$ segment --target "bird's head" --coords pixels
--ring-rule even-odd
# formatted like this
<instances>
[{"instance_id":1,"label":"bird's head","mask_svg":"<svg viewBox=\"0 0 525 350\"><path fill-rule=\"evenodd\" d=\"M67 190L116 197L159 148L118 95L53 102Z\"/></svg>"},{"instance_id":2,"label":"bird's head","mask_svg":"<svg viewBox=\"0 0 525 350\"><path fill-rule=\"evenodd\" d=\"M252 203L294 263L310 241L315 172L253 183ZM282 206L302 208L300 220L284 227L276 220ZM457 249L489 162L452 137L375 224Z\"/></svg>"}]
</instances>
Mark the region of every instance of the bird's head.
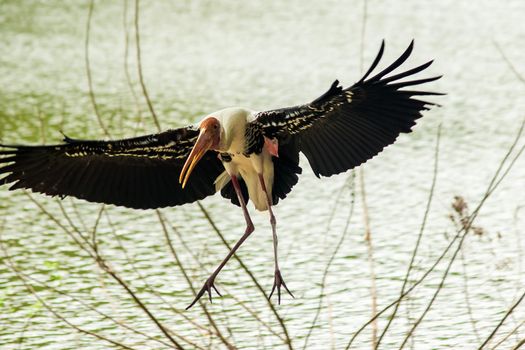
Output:
<instances>
[{"instance_id":1,"label":"bird's head","mask_svg":"<svg viewBox=\"0 0 525 350\"><path fill-rule=\"evenodd\" d=\"M184 188L193 170L198 162L208 150L215 149L219 146L221 137L221 125L219 120L213 116L209 116L201 121L199 128L200 133L194 146L186 161L180 174L179 181L182 185L182 188Z\"/></svg>"}]
</instances>

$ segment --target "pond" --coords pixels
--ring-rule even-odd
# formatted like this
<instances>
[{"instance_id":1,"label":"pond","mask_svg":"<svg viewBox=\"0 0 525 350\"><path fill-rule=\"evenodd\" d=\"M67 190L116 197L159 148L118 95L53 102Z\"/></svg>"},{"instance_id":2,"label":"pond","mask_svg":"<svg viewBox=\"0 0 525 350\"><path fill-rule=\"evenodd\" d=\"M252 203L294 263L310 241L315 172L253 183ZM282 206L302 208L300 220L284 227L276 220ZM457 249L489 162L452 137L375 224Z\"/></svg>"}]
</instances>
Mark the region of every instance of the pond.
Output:
<instances>
[{"instance_id":1,"label":"pond","mask_svg":"<svg viewBox=\"0 0 525 350\"><path fill-rule=\"evenodd\" d=\"M98 139L107 138L100 121L112 139L157 132L152 109L163 129L184 126L215 110L238 105L261 110L306 103L323 93L336 78L346 86L358 80L375 56L383 38L387 44L382 68L394 59L415 39L415 51L405 67L410 68L434 58L434 64L420 77L444 74L443 78L428 85L428 89L448 94L430 98L442 106L425 112L415 129L356 171L318 180L302 157L303 174L288 198L276 207L281 271L295 298L285 295L280 306L265 299L273 283L272 234L267 214L250 209L257 230L236 254L242 262L232 260L218 277L217 286L223 296L184 311L193 297L188 280L197 290L228 251L220 236L233 245L244 231L242 211L218 195L181 207L142 211L100 205L68 198L64 200L0 188L0 343L3 349L103 349L120 344L139 349L167 349L173 344L116 279L105 271L72 238L94 242L107 264L183 348L271 348L342 349L373 314L398 299L419 233L423 232L406 289L421 279L452 241L451 250L404 300L380 344L381 349L399 348L439 288L437 298L404 347L416 349L478 348L525 290L523 263L525 219L525 160L522 155L480 209L448 272L447 267L459 245L455 238L462 217L451 207L457 195L468 203L464 218L476 209L525 118L525 85L516 74L525 75L524 1L394 1L390 2L334 1L140 1L137 21L135 1L0 1L0 140L5 143L57 143L63 136ZM510 349L524 338L525 305L518 305L486 348ZM392 307L352 341L351 349L372 349L392 313ZM435 171L436 179L425 228L421 231ZM137 53L136 24L139 28L140 62ZM371 241L364 240L368 217ZM512 156L525 143L522 136ZM140 79L152 102L148 105ZM366 205L360 183L364 177ZM436 146L441 127L436 170Z\"/></svg>"}]
</instances>

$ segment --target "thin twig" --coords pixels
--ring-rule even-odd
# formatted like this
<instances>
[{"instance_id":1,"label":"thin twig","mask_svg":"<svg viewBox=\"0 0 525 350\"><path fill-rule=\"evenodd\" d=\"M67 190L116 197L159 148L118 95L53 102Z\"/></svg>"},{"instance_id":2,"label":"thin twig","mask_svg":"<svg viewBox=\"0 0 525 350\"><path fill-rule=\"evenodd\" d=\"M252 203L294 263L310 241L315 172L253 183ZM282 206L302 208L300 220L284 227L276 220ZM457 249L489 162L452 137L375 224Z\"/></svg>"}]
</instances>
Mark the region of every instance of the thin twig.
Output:
<instances>
[{"instance_id":1,"label":"thin twig","mask_svg":"<svg viewBox=\"0 0 525 350\"><path fill-rule=\"evenodd\" d=\"M60 222L55 216L50 213L39 203L35 200L26 192L29 197L39 208L46 215L52 220L85 251L96 261L99 267L107 273L119 284L123 287L136 303L147 315L151 320L159 329L178 349L182 349L179 343L172 337L167 329L151 312L146 306L131 289L123 279L119 277L117 273L112 269L109 266L97 250L96 252L91 242L81 235L82 238L84 238L84 242L80 241L74 234L63 225ZM74 225L74 230L78 230Z\"/></svg>"},{"instance_id":2,"label":"thin twig","mask_svg":"<svg viewBox=\"0 0 525 350\"><path fill-rule=\"evenodd\" d=\"M44 206L32 197L32 195L27 191L23 191L26 195L39 209L43 213L65 232L82 250L88 254L91 258L96 259L94 254L66 227L52 214L46 210ZM85 239L82 235L81 238Z\"/></svg>"},{"instance_id":3,"label":"thin twig","mask_svg":"<svg viewBox=\"0 0 525 350\"><path fill-rule=\"evenodd\" d=\"M338 253L347 235L351 219L353 215L355 204L355 183L356 182L352 181L351 186L351 201L349 213L344 227L343 232L338 242L325 267L323 275L321 282L321 289L319 295L319 299L318 306L316 309L316 313L312 322L312 323L308 329L308 332L305 338L303 349L306 350L308 345L309 338L313 332L322 307L324 292L326 285L326 280L328 276L328 273L333 261ZM352 171L352 177L349 178L355 179L355 171ZM344 193L341 190L340 193Z\"/></svg>"},{"instance_id":4,"label":"thin twig","mask_svg":"<svg viewBox=\"0 0 525 350\"><path fill-rule=\"evenodd\" d=\"M112 277L117 283L121 285L132 298L137 305L145 312L150 319L169 340L179 349L184 349L171 335L172 331L169 331L157 318L142 301L122 278L108 265L99 253L97 253L97 261L100 267Z\"/></svg>"},{"instance_id":5,"label":"thin twig","mask_svg":"<svg viewBox=\"0 0 525 350\"><path fill-rule=\"evenodd\" d=\"M235 254L233 256L241 266L243 269L250 277L258 289L267 301L267 303L270 308L278 321L280 325L283 330L285 337L285 344L287 345L288 349L293 350L292 341L290 337L286 326L284 321L275 308L272 302L268 298L267 294L251 271L238 256L239 255ZM209 223L221 240L226 247L231 250L231 246L225 239L223 234L218 228L215 223L212 219L208 212L201 203L197 200L197 204L202 212Z\"/></svg>"},{"instance_id":6,"label":"thin twig","mask_svg":"<svg viewBox=\"0 0 525 350\"><path fill-rule=\"evenodd\" d=\"M450 249L460 236L461 236L462 230L455 235L455 236L449 243L448 245L442 253L429 269L422 275L420 279L415 282L411 287L406 290L404 294L386 306L381 310L373 317L363 324L354 334L350 339L345 349L349 349L353 342L362 331L369 325L384 313L394 306L398 303L409 294L418 286L422 283L441 261L446 255Z\"/></svg>"},{"instance_id":7,"label":"thin twig","mask_svg":"<svg viewBox=\"0 0 525 350\"><path fill-rule=\"evenodd\" d=\"M497 50L498 50L502 57L505 61L518 80L525 84L525 77L524 77L518 72L516 68L509 59L504 52L501 47L496 40L493 39L493 43Z\"/></svg>"},{"instance_id":8,"label":"thin twig","mask_svg":"<svg viewBox=\"0 0 525 350\"><path fill-rule=\"evenodd\" d=\"M521 137L525 124L525 117L512 144L500 163L488 186L487 190L471 217L473 220L466 224L471 225L477 214L491 194L495 191L511 169L512 169L516 161L521 155L525 149L525 145L520 149L515 157L511 161L507 168L500 177L499 176L506 162L512 153ZM442 253L434 263L410 288L406 290L404 294L378 312L375 316L370 319L359 328L350 339L345 349L349 349L353 342L362 331L377 318L393 306L407 295L425 280L428 276L442 260L456 241L460 238L460 242L465 238L464 227L456 233L456 234Z\"/></svg>"},{"instance_id":9,"label":"thin twig","mask_svg":"<svg viewBox=\"0 0 525 350\"><path fill-rule=\"evenodd\" d=\"M87 252L94 244L85 236L73 221L67 212L61 200L57 199L56 201L61 211L62 215L66 220L72 229L81 239L85 244L84 248ZM92 252L91 257L96 261L96 254ZM55 216L49 213L48 217L52 218ZM75 237L70 230L69 236ZM92 233L91 238L93 238L93 231ZM80 244L76 241L75 239L75 243ZM34 202L36 203L36 199Z\"/></svg>"},{"instance_id":10,"label":"thin twig","mask_svg":"<svg viewBox=\"0 0 525 350\"><path fill-rule=\"evenodd\" d=\"M173 339L170 333L150 311L123 280L105 263L97 250L95 250L96 259L100 267L105 271L124 288L137 304L149 317L172 343L178 348L182 349L182 348L175 339ZM94 4L94 0L91 0L88 15L87 25L86 26L87 30L85 44L85 54L86 66L90 91L90 96L95 109L100 126L102 127L107 137L109 137L109 133L102 122L95 100L92 86L91 71L89 61L89 49L90 27ZM140 39L138 22L139 12L139 0L136 0L135 13L135 28L137 51L138 67L140 80L143 91L144 94L158 130L160 131L160 124L159 124L148 96L146 88L143 81L141 64L140 43Z\"/></svg>"},{"instance_id":11,"label":"thin twig","mask_svg":"<svg viewBox=\"0 0 525 350\"><path fill-rule=\"evenodd\" d=\"M497 348L511 336L515 333L517 333L518 329L524 325L525 325L525 320L522 321L522 322L517 325L500 340L492 349L493 350L494 350ZM480 342L481 344L481 341Z\"/></svg>"},{"instance_id":12,"label":"thin twig","mask_svg":"<svg viewBox=\"0 0 525 350\"><path fill-rule=\"evenodd\" d=\"M367 0L363 0L363 10L362 14L363 16L361 24L362 24L361 28L360 39L360 72L362 73L364 69L364 57L365 41L366 27L368 16Z\"/></svg>"},{"instance_id":13,"label":"thin twig","mask_svg":"<svg viewBox=\"0 0 525 350\"><path fill-rule=\"evenodd\" d=\"M524 344L525 346L525 338L524 338L516 344L512 349L512 350L516 350L520 349Z\"/></svg>"},{"instance_id":14,"label":"thin twig","mask_svg":"<svg viewBox=\"0 0 525 350\"><path fill-rule=\"evenodd\" d=\"M470 217L464 228L465 232L461 238L456 249L447 266L441 278L441 280L437 288L422 314L416 321L404 339L400 347L402 349L410 337L429 311L441 290L444 285L445 281L458 253L460 250L469 230L477 216L481 208L485 202L499 185L506 176L522 153L525 148L525 146L521 148L500 177L498 177L499 173L503 170L505 164L521 137L525 124L525 118L513 143L505 155L489 185L484 196Z\"/></svg>"},{"instance_id":15,"label":"thin twig","mask_svg":"<svg viewBox=\"0 0 525 350\"><path fill-rule=\"evenodd\" d=\"M509 315L511 315L515 308L522 302L525 297L525 291L518 300L511 306L497 325L486 339L481 345L478 349L481 350L484 348L496 333L498 330L503 324Z\"/></svg>"},{"instance_id":16,"label":"thin twig","mask_svg":"<svg viewBox=\"0 0 525 350\"><path fill-rule=\"evenodd\" d=\"M518 281L523 281L522 277L523 273L522 260L522 239L520 231L518 228L520 219L519 216L519 212L523 209L525 209L525 205L517 207L514 212L513 219L514 232L516 237L516 241L517 261L518 261L517 266L517 281L516 293L518 293L521 287L521 283Z\"/></svg>"},{"instance_id":17,"label":"thin twig","mask_svg":"<svg viewBox=\"0 0 525 350\"><path fill-rule=\"evenodd\" d=\"M68 293L61 290L35 278L20 271L18 271L18 277L27 279L44 287L56 293L67 297L85 307L89 310L94 312L104 318L110 321L116 325L120 326L134 333L142 336L148 339L169 347L174 348L173 345L163 341L155 338L128 325L121 321L117 320L111 316L101 311L82 300L73 296Z\"/></svg>"},{"instance_id":18,"label":"thin twig","mask_svg":"<svg viewBox=\"0 0 525 350\"><path fill-rule=\"evenodd\" d=\"M251 309L248 305L234 295L230 293L232 298L245 310L271 333L282 340L284 343L285 338L281 335L276 332L271 326L260 317L255 310ZM194 261L198 264L201 269L205 269L204 265L194 252L187 244L179 230L174 224L169 221L169 219L163 216L163 220L169 225L178 238L182 245L188 252L192 257ZM229 289L224 286L222 288L227 294L229 291ZM173 243L168 242L169 245Z\"/></svg>"},{"instance_id":19,"label":"thin twig","mask_svg":"<svg viewBox=\"0 0 525 350\"><path fill-rule=\"evenodd\" d=\"M21 350L23 349L22 345L23 346L25 338L25 333L29 327L30 324L34 317L36 317L37 313L38 312L32 312L30 316L29 316L24 324L23 328L20 334L18 342L18 348Z\"/></svg>"},{"instance_id":20,"label":"thin twig","mask_svg":"<svg viewBox=\"0 0 525 350\"><path fill-rule=\"evenodd\" d=\"M171 311L180 316L200 330L206 333L211 333L208 329L198 323L189 317L183 312L180 311L175 308L160 294L151 286L147 280L136 266L135 262L132 260L122 242L122 241L116 232L115 228L111 220L107 210L105 212L107 222L111 229L111 233L114 238L126 257L127 265L129 265L137 275L148 291L154 295L166 305ZM200 347L181 335L176 334L177 337L186 342L190 345L196 348L200 348Z\"/></svg>"},{"instance_id":21,"label":"thin twig","mask_svg":"<svg viewBox=\"0 0 525 350\"><path fill-rule=\"evenodd\" d=\"M184 269L181 261L178 256L169 236L165 221L160 211L161 210L155 210L160 223L169 248L171 253L180 269L183 275L191 289L194 296L197 295L197 292L192 285L191 280L185 269ZM231 344L228 341L222 334L222 333L213 319L213 318L202 301L199 299L199 304L203 310L210 323L215 330L215 333L219 338L224 345L229 349L234 349L235 347Z\"/></svg>"},{"instance_id":22,"label":"thin twig","mask_svg":"<svg viewBox=\"0 0 525 350\"><path fill-rule=\"evenodd\" d=\"M365 240L367 248L367 258L369 267L370 279L370 291L372 318L377 314L377 295L373 245L371 234L369 210L366 197L365 179L364 168L359 167L360 191L362 201L363 217L365 228ZM364 66L364 55L366 26L368 15L367 0L363 0L363 15L361 33L360 69L362 73ZM372 349L376 348L377 342L377 338L378 328L376 320L372 321Z\"/></svg>"},{"instance_id":23,"label":"thin twig","mask_svg":"<svg viewBox=\"0 0 525 350\"><path fill-rule=\"evenodd\" d=\"M111 339L99 334L82 328L74 324L68 320L63 316L56 311L46 303L44 299L41 298L31 284L27 283L27 281L22 278L21 280L25 287L42 305L58 319L66 324L70 327L76 330L81 333L92 336L96 338L107 342L124 349L133 350L133 348L124 344ZM5 246L4 245L2 239L0 239L0 248L3 252L5 256L4 263L8 264L9 268L19 275L21 273L11 260Z\"/></svg>"},{"instance_id":24,"label":"thin twig","mask_svg":"<svg viewBox=\"0 0 525 350\"><path fill-rule=\"evenodd\" d=\"M148 93L144 80L142 69L141 51L140 42L139 19L139 8L140 10L139 1L141 0L135 0L135 32L136 46L137 64L139 79L143 94L145 98L150 112L158 131L161 131L161 127Z\"/></svg>"},{"instance_id":25,"label":"thin twig","mask_svg":"<svg viewBox=\"0 0 525 350\"><path fill-rule=\"evenodd\" d=\"M140 106L139 100L134 88L133 85L129 68L129 63L128 59L129 55L129 32L127 23L128 11L128 0L124 0L123 19L124 41L124 71L126 79L127 84L134 100L138 117L137 122L135 126L135 136L137 130L141 127L142 119L142 112Z\"/></svg>"},{"instance_id":26,"label":"thin twig","mask_svg":"<svg viewBox=\"0 0 525 350\"><path fill-rule=\"evenodd\" d=\"M90 99L96 115L99 126L101 127L105 135L105 136L109 137L109 133L107 129L102 120L100 112L97 105L94 93L93 86L90 63L89 49L91 22L94 9L94 0L90 0L87 20L86 23L85 49L85 58L86 72L88 81L89 93Z\"/></svg>"},{"instance_id":27,"label":"thin twig","mask_svg":"<svg viewBox=\"0 0 525 350\"><path fill-rule=\"evenodd\" d=\"M464 290L465 304L473 330L474 333L479 343L481 342L481 338L479 332L477 328L477 322L473 315L472 307L470 302L470 298L468 284L468 280L467 265L465 260L464 247L462 247L461 251L461 258L463 273Z\"/></svg>"},{"instance_id":28,"label":"thin twig","mask_svg":"<svg viewBox=\"0 0 525 350\"><path fill-rule=\"evenodd\" d=\"M82 215L80 215L76 201L73 197L69 197L70 201L69 202L75 214L76 218L76 222L80 222L81 225L84 232L86 232L88 231L87 226L84 221Z\"/></svg>"},{"instance_id":29,"label":"thin twig","mask_svg":"<svg viewBox=\"0 0 525 350\"><path fill-rule=\"evenodd\" d=\"M325 230L328 232L329 231L336 213L339 206L340 201L342 197L345 193L345 188L350 184L354 186L351 182L355 181L355 169L351 170L351 174L347 177L345 181L341 186L336 192L337 194L334 201L333 205L327 220L326 221L326 226ZM326 250L326 242L329 235L323 235L323 249Z\"/></svg>"},{"instance_id":30,"label":"thin twig","mask_svg":"<svg viewBox=\"0 0 525 350\"><path fill-rule=\"evenodd\" d=\"M92 232L91 236L93 251L94 249L95 253L98 253L97 232L98 226L100 222L102 215L104 212L105 206L103 203L100 207Z\"/></svg>"},{"instance_id":31,"label":"thin twig","mask_svg":"<svg viewBox=\"0 0 525 350\"><path fill-rule=\"evenodd\" d=\"M414 266L414 262L423 236L431 206L437 180L439 165L439 151L441 135L441 124L440 124L437 131L435 151L434 152L434 164L431 184L425 210L414 249L407 269L400 293L400 297L404 294L406 286L409 280L410 274ZM391 324L395 318L399 307L401 303L401 298L395 306L394 310L390 316L387 324L382 332L376 345L377 350L383 338L386 334Z\"/></svg>"},{"instance_id":32,"label":"thin twig","mask_svg":"<svg viewBox=\"0 0 525 350\"><path fill-rule=\"evenodd\" d=\"M365 240L367 248L367 258L369 267L370 279L370 291L372 314L373 318L377 313L377 298L375 269L374 258L374 253L371 234L370 224L370 220L366 198L365 180L363 167L362 166L359 170L360 180L360 189L363 211L363 217L365 225ZM376 319L372 323L372 348L376 348L378 328Z\"/></svg>"}]
</instances>

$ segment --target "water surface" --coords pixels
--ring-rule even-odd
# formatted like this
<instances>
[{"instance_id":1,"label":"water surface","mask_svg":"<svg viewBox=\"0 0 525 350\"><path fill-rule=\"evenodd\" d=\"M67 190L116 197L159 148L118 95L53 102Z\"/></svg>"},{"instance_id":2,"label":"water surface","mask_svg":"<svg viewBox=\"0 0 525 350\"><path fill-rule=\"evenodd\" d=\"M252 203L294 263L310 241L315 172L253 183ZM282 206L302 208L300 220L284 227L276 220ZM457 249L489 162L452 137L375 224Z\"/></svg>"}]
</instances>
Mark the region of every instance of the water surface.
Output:
<instances>
[{"instance_id":1,"label":"water surface","mask_svg":"<svg viewBox=\"0 0 525 350\"><path fill-rule=\"evenodd\" d=\"M445 74L428 88L448 94L434 99L443 106L426 113L411 135L402 135L396 143L364 166L372 238L377 300L380 309L397 298L420 227L431 183L438 124L442 125L437 185L412 280L416 280L436 261L456 231L449 217L454 196L463 196L474 210L525 115L524 84L517 79L493 43L499 44L519 72L524 75L523 1L444 1L429 3L417 1L369 2L363 43L361 47L363 5L360 1L280 1L250 2L206 1L141 1L140 12L142 67L146 86L163 128L183 126L212 111L236 104L260 110L307 102L326 90L336 77L348 85L360 79L362 46L365 67L370 64L383 37L387 43L384 65L394 60L414 37L417 45L406 67L437 59L426 74ZM284 320L295 348L302 348L309 330L308 349L343 348L355 332L371 315L371 282L360 195L352 193L351 172L318 181L303 158L303 176L288 198L276 208L282 272L296 299L285 296L277 311ZM34 1L0 1L0 139L7 143L59 142L62 132L78 138L103 138L89 94L85 57L86 20L89 10L88 2ZM522 156L481 211L476 224L486 230L482 236L469 235L463 246L464 265L458 257L437 300L409 343L414 349L475 348L486 338L525 285L522 270L525 190L525 162ZM0 228L2 243L20 271L51 285L116 318L121 322L162 340L160 332L126 294L73 241L22 192L11 192L0 190ZM153 294L145 282L180 312L193 296L169 249L155 212L108 207L97 226L97 236L102 254L166 325L202 347L224 348L216 338L211 339ZM133 23L134 3L96 1L91 24L89 54L95 101L101 116L113 139L157 131L139 85ZM0 343L6 349L106 349L108 344L74 331L47 311L6 264L0 264ZM239 348L286 348L282 340L261 323L261 319L279 336L284 332L258 289L237 262L232 260L216 282L224 295L208 307L220 329ZM196 204L161 210L180 235L170 231L177 252L195 287L199 286L227 252ZM34 284L41 299L72 323L137 348L159 349L162 345L125 330L60 293ZM253 211L256 230L238 254L267 292L273 281L272 243L267 214ZM442 263L400 308L397 319L382 342L382 349L397 348L434 293L446 266ZM217 195L202 202L230 244L244 232L242 212ZM67 199L62 204L82 233L91 232L97 221L100 205ZM328 271L320 312L315 328L311 326L319 307L321 283L329 260L343 234L345 238ZM55 200L36 195L34 199L70 227ZM497 340L525 319L525 309L521 306L505 324ZM182 314L210 330L202 309L196 308ZM371 332L369 327L354 342L355 349L371 348ZM501 348L509 348L523 338L523 333L511 336ZM345 230L353 201L356 207ZM379 322L380 329L387 323L384 317Z\"/></svg>"}]
</instances>

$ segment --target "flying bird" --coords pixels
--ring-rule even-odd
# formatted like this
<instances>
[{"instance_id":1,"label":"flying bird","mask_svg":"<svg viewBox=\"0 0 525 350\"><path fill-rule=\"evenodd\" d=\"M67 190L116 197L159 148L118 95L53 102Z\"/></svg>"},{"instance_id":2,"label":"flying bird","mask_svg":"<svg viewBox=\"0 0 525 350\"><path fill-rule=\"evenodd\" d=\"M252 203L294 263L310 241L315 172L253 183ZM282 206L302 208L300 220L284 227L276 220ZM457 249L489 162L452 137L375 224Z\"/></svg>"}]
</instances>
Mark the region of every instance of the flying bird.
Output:
<instances>
[{"instance_id":1,"label":"flying bird","mask_svg":"<svg viewBox=\"0 0 525 350\"><path fill-rule=\"evenodd\" d=\"M66 136L61 144L40 146L0 144L0 185L11 184L10 190L26 189L52 196L71 196L89 201L139 209L149 209L181 205L203 199L220 191L221 195L242 208L246 224L244 234L206 281L188 308L192 306L207 292L211 301L212 289L220 295L214 284L216 277L231 257L255 229L246 205L250 199L257 210L268 211L272 229L275 274L269 299L276 289L280 304L282 287L293 297L283 279L278 262L276 222L272 207L285 198L298 181L300 153L304 154L315 175L327 177L347 171L369 160L395 141L400 133L409 133L424 110L436 104L420 99L420 96L437 95L441 93L417 90L415 86L437 80L442 76L411 80L403 79L427 69L432 61L399 73L393 74L409 57L413 49L413 41L398 59L377 74L372 75L384 52L384 40L371 66L361 79L351 86L344 89L336 80L324 94L307 104L259 112L244 108L227 108L210 114L202 119L198 124L140 137L107 141L74 139Z\"/></svg>"}]
</instances>

